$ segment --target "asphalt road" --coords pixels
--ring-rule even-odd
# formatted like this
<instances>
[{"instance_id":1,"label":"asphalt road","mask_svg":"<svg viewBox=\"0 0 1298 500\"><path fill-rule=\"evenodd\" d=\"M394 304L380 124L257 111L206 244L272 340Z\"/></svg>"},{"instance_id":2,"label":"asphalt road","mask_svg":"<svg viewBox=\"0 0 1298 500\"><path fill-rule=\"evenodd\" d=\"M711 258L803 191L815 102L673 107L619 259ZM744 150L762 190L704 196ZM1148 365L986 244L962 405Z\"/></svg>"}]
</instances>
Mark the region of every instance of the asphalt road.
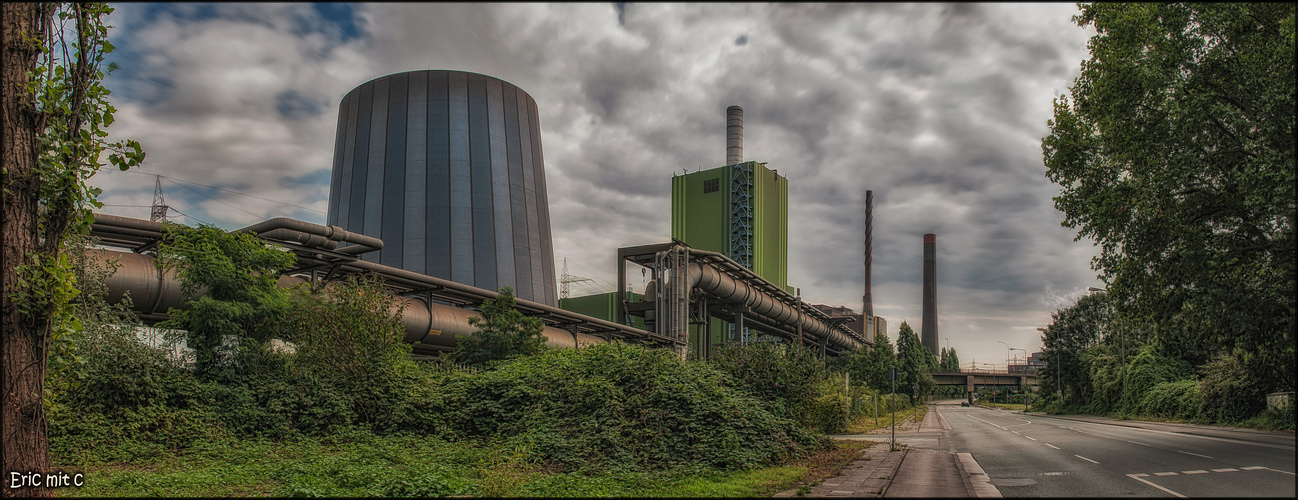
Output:
<instances>
[{"instance_id":1,"label":"asphalt road","mask_svg":"<svg viewBox=\"0 0 1298 500\"><path fill-rule=\"evenodd\" d=\"M1160 497L1295 497L1295 434L1200 426L1123 421L1094 417L1059 417L974 407L960 407L957 400L935 406L950 429L939 433L910 433L897 439L914 447L970 453L1005 497L1149 496Z\"/></svg>"}]
</instances>

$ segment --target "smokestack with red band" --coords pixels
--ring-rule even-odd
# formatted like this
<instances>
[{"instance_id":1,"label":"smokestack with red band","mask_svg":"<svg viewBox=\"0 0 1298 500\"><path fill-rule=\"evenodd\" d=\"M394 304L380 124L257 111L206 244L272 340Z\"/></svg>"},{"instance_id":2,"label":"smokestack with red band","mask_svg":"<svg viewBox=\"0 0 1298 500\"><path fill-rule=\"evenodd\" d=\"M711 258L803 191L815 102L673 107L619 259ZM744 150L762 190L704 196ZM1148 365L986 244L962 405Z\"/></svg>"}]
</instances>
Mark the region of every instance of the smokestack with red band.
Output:
<instances>
[{"instance_id":1,"label":"smokestack with red band","mask_svg":"<svg viewBox=\"0 0 1298 500\"><path fill-rule=\"evenodd\" d=\"M934 354L938 355L936 299L936 268L935 234L924 234L923 239L923 286L922 309L921 343L931 349Z\"/></svg>"},{"instance_id":2,"label":"smokestack with red band","mask_svg":"<svg viewBox=\"0 0 1298 500\"><path fill-rule=\"evenodd\" d=\"M743 162L743 109L739 106L729 106L727 109L727 146L726 165L731 165Z\"/></svg>"},{"instance_id":3,"label":"smokestack with red band","mask_svg":"<svg viewBox=\"0 0 1298 500\"><path fill-rule=\"evenodd\" d=\"M865 204L865 247L864 252L865 274L863 302L863 314L867 319L873 317L872 304L871 279L872 245L872 191L867 189Z\"/></svg>"}]
</instances>

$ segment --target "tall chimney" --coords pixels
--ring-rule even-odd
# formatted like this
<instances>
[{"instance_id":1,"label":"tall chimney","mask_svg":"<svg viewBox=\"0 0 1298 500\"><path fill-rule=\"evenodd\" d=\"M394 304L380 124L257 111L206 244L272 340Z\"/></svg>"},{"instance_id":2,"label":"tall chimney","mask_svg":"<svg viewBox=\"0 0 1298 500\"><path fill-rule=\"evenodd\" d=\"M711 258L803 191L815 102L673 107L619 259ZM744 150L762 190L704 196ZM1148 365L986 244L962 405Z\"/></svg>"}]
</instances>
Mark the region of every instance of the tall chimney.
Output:
<instances>
[{"instance_id":1,"label":"tall chimney","mask_svg":"<svg viewBox=\"0 0 1298 500\"><path fill-rule=\"evenodd\" d=\"M936 260L935 241L935 234L924 234L923 239L923 286L921 343L931 349L934 354L938 355L936 299L936 273L935 264Z\"/></svg>"},{"instance_id":2,"label":"tall chimney","mask_svg":"<svg viewBox=\"0 0 1298 500\"><path fill-rule=\"evenodd\" d=\"M865 273L863 303L863 307L862 312L867 320L873 316L872 306L871 277L872 249L872 191L867 189L865 203L865 238L864 255Z\"/></svg>"},{"instance_id":3,"label":"tall chimney","mask_svg":"<svg viewBox=\"0 0 1298 500\"><path fill-rule=\"evenodd\" d=\"M727 109L727 148L726 165L731 165L743 162L743 109L739 106L729 106Z\"/></svg>"}]
</instances>

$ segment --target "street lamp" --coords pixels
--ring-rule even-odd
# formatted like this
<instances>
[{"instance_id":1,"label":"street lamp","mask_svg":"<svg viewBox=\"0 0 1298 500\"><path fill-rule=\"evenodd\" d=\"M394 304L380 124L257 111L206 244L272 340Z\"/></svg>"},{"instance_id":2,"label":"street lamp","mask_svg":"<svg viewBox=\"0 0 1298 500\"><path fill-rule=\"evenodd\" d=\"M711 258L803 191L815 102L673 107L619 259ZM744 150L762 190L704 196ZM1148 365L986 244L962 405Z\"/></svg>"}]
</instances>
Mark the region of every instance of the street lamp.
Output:
<instances>
[{"instance_id":1,"label":"street lamp","mask_svg":"<svg viewBox=\"0 0 1298 500\"><path fill-rule=\"evenodd\" d=\"M1122 367L1123 414L1124 419L1128 412L1127 383L1127 365L1125 359L1126 346L1125 345L1125 337L1121 329L1115 329L1120 341L1120 355ZM1088 287L1089 292L1107 292L1106 288ZM1113 307L1112 302L1106 300L1111 313L1110 322L1116 323L1112 315Z\"/></svg>"},{"instance_id":2,"label":"street lamp","mask_svg":"<svg viewBox=\"0 0 1298 500\"><path fill-rule=\"evenodd\" d=\"M1026 393L1026 388L1027 390L1026 383L1027 379L1026 378L1027 373L1026 372L1026 365L1023 371L1024 376L1022 380L1023 383L1020 391ZM1025 352L1025 366L1026 364L1026 350L1021 348L1009 348L1012 350L1019 350ZM1027 411L1027 404L1025 403L1024 411ZM1008 369L1010 367L1007 367L1007 371L1013 371Z\"/></svg>"}]
</instances>

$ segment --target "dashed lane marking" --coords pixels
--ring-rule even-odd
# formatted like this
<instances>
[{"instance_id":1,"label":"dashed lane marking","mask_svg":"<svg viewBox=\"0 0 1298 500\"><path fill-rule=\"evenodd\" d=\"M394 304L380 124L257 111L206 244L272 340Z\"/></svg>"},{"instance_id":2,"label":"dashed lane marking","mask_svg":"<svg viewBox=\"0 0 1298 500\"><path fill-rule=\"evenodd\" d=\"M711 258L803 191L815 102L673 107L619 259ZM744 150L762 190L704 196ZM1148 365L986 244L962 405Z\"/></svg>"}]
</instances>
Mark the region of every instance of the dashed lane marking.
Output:
<instances>
[{"instance_id":1,"label":"dashed lane marking","mask_svg":"<svg viewBox=\"0 0 1298 500\"><path fill-rule=\"evenodd\" d=\"M1146 480L1144 477L1148 477L1148 474L1127 474L1127 476L1131 478L1180 498L1189 498L1185 495L1183 495L1174 491Z\"/></svg>"},{"instance_id":2,"label":"dashed lane marking","mask_svg":"<svg viewBox=\"0 0 1298 500\"><path fill-rule=\"evenodd\" d=\"M1209 459L1213 459L1213 457L1200 454L1183 451L1178 450L1179 453L1196 456Z\"/></svg>"},{"instance_id":3,"label":"dashed lane marking","mask_svg":"<svg viewBox=\"0 0 1298 500\"><path fill-rule=\"evenodd\" d=\"M1152 447L1153 446L1145 443L1127 440L1126 442L1139 445L1148 447Z\"/></svg>"},{"instance_id":4,"label":"dashed lane marking","mask_svg":"<svg viewBox=\"0 0 1298 500\"><path fill-rule=\"evenodd\" d=\"M1212 469L1213 472L1230 472L1239 471L1239 469L1233 468L1223 468L1221 469Z\"/></svg>"},{"instance_id":5,"label":"dashed lane marking","mask_svg":"<svg viewBox=\"0 0 1298 500\"><path fill-rule=\"evenodd\" d=\"M1209 473L1208 471L1204 470L1191 470L1187 471L1181 471L1183 475L1184 474L1188 475L1197 474L1205 474Z\"/></svg>"},{"instance_id":6,"label":"dashed lane marking","mask_svg":"<svg viewBox=\"0 0 1298 500\"><path fill-rule=\"evenodd\" d=\"M1156 476L1172 476L1179 475L1179 473L1177 472L1157 472L1153 474Z\"/></svg>"},{"instance_id":7,"label":"dashed lane marking","mask_svg":"<svg viewBox=\"0 0 1298 500\"><path fill-rule=\"evenodd\" d=\"M1076 457L1094 464L1099 464L1099 462L1093 460L1079 455L1073 455Z\"/></svg>"},{"instance_id":8,"label":"dashed lane marking","mask_svg":"<svg viewBox=\"0 0 1298 500\"><path fill-rule=\"evenodd\" d=\"M1030 440L1037 441L1036 439L1029 436L1023 436Z\"/></svg>"},{"instance_id":9,"label":"dashed lane marking","mask_svg":"<svg viewBox=\"0 0 1298 500\"><path fill-rule=\"evenodd\" d=\"M1044 443L1045 445L1054 449L1059 450L1060 448L1056 446L1052 445L1048 443Z\"/></svg>"}]
</instances>

